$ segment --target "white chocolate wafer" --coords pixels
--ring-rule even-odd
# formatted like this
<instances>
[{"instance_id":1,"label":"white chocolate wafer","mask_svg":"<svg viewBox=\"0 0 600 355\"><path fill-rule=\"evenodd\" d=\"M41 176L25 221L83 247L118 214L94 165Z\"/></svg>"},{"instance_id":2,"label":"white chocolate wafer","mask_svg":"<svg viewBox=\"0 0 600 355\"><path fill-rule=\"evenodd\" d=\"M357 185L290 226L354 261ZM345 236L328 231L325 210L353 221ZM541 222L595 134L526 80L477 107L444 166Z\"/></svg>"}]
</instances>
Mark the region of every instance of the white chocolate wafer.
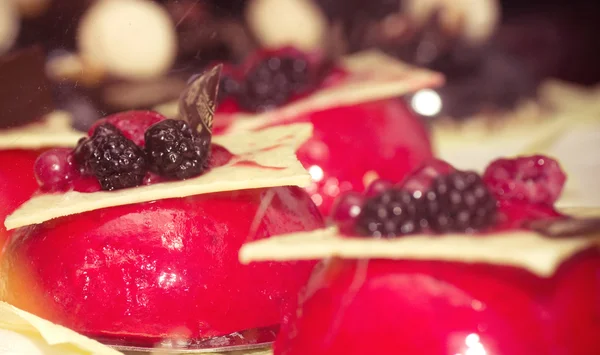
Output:
<instances>
[{"instance_id":1,"label":"white chocolate wafer","mask_svg":"<svg viewBox=\"0 0 600 355\"><path fill-rule=\"evenodd\" d=\"M600 233L593 236L558 239L551 239L532 232L518 231L495 233L484 236L476 236L468 234L426 235L406 236L394 239L352 238L345 237L334 227L308 232L301 232L267 239L247 244L240 250L240 260L244 263L273 260L280 261L322 259L334 257L350 259L386 259L431 260L494 264L520 267L543 277L550 277L564 261L576 253L590 247L600 247Z\"/></svg>"},{"instance_id":2,"label":"white chocolate wafer","mask_svg":"<svg viewBox=\"0 0 600 355\"><path fill-rule=\"evenodd\" d=\"M73 191L62 193L36 195L22 205L5 220L5 227L9 229L40 223L59 217L115 206L126 205L163 199L174 198L217 192L280 186L307 186L311 181L310 176L297 159L295 152L312 134L312 124L303 123L270 128L244 134L236 134L214 137L213 141L229 150L235 156L223 166L216 167L199 176L181 181L172 181L120 190L85 193Z\"/></svg>"}]
</instances>

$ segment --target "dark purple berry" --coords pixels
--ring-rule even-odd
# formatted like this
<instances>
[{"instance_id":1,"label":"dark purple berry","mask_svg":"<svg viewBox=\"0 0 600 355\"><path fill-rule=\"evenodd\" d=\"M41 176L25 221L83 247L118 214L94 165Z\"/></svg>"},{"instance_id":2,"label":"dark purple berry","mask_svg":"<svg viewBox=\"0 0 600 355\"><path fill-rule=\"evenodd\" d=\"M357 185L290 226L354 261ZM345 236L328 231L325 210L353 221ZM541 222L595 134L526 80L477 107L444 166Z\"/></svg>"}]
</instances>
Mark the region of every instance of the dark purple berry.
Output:
<instances>
[{"instance_id":1,"label":"dark purple berry","mask_svg":"<svg viewBox=\"0 0 600 355\"><path fill-rule=\"evenodd\" d=\"M107 123L97 127L92 137L87 139L80 140L74 154L76 160L80 165L82 172L86 174L95 176L103 190L113 190L138 186L142 184L143 179L147 171L147 164L144 151L133 142L122 135L115 126Z\"/></svg>"},{"instance_id":2,"label":"dark purple berry","mask_svg":"<svg viewBox=\"0 0 600 355\"><path fill-rule=\"evenodd\" d=\"M423 197L424 208L426 212L428 225L434 232L470 232L483 229L492 225L495 221L497 209L496 201L479 175L474 172L457 171L446 175L438 176L433 182L430 188Z\"/></svg>"},{"instance_id":3,"label":"dark purple berry","mask_svg":"<svg viewBox=\"0 0 600 355\"><path fill-rule=\"evenodd\" d=\"M239 104L246 110L255 112L269 110L285 104L295 94L302 93L308 88L310 81L308 62L303 58L271 56L261 61L252 68L245 78L239 97Z\"/></svg>"},{"instance_id":4,"label":"dark purple berry","mask_svg":"<svg viewBox=\"0 0 600 355\"><path fill-rule=\"evenodd\" d=\"M307 60L301 57L294 57L290 56L281 58L281 69L285 74L291 87L293 94L300 94L305 92L309 87L311 81L310 78L309 64Z\"/></svg>"},{"instance_id":5,"label":"dark purple berry","mask_svg":"<svg viewBox=\"0 0 600 355\"><path fill-rule=\"evenodd\" d=\"M420 230L420 222L421 218L420 214L419 201L414 198L408 191L393 188L367 200L356 220L355 229L360 235L381 238L391 238L407 234L415 233Z\"/></svg>"},{"instance_id":6,"label":"dark purple berry","mask_svg":"<svg viewBox=\"0 0 600 355\"><path fill-rule=\"evenodd\" d=\"M230 97L236 97L239 93L241 89L241 85L235 78L230 75L226 74L222 74L219 85L219 90L217 98L217 103L221 103L226 99Z\"/></svg>"},{"instance_id":7,"label":"dark purple berry","mask_svg":"<svg viewBox=\"0 0 600 355\"><path fill-rule=\"evenodd\" d=\"M95 144L98 142L93 140L95 139L112 135L121 135L121 132L113 125L109 123L104 123L96 127L91 137L89 138L81 138L78 142L73 154L75 161L79 166L81 173L88 175L94 175L92 171L89 168L88 162L89 162L95 149Z\"/></svg>"},{"instance_id":8,"label":"dark purple berry","mask_svg":"<svg viewBox=\"0 0 600 355\"><path fill-rule=\"evenodd\" d=\"M36 178L43 191L63 191L69 189L69 183L80 175L74 160L71 149L63 148L56 148L42 153L37 159L34 165L34 170Z\"/></svg>"},{"instance_id":9,"label":"dark purple berry","mask_svg":"<svg viewBox=\"0 0 600 355\"><path fill-rule=\"evenodd\" d=\"M194 177L200 174L207 168L210 149L210 140L204 137L200 137L186 122L181 120L167 119L152 126L145 132L145 148L149 162L150 170L161 176L181 180Z\"/></svg>"}]
</instances>

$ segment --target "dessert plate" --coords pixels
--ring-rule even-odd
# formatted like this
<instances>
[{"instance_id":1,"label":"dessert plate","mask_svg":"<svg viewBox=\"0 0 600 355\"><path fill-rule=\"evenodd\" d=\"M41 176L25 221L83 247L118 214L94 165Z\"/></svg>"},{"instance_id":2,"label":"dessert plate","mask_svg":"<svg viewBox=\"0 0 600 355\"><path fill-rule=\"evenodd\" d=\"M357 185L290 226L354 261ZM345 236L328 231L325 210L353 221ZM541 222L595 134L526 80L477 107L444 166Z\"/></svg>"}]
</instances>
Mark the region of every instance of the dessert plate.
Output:
<instances>
[{"instance_id":1,"label":"dessert plate","mask_svg":"<svg viewBox=\"0 0 600 355\"><path fill-rule=\"evenodd\" d=\"M272 343L268 342L266 343L262 343L247 345L221 346L209 347L205 345L195 345L182 348L155 348L118 345L109 345L111 348L129 355L142 354L170 355L181 354L219 354L240 355L267 355L271 354L270 347Z\"/></svg>"},{"instance_id":2,"label":"dessert plate","mask_svg":"<svg viewBox=\"0 0 600 355\"><path fill-rule=\"evenodd\" d=\"M164 340L153 345L143 342L121 341L117 339L95 338L102 344L127 355L141 355L145 354L164 355L189 354L211 354L234 355L268 355L272 354L271 348L276 332L276 327L268 327L245 331L237 332L224 336L220 336L204 340L194 341L190 341L184 338L173 337ZM244 340L251 343L242 344Z\"/></svg>"}]
</instances>

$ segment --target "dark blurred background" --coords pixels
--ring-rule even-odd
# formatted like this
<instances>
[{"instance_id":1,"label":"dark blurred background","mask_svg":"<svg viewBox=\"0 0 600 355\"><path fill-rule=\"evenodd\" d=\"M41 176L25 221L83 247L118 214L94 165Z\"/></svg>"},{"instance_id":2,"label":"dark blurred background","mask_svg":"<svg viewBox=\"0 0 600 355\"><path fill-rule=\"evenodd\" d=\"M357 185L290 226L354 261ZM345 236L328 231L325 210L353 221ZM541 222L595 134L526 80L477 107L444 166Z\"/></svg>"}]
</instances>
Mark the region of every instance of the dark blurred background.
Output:
<instances>
[{"instance_id":1,"label":"dark blurred background","mask_svg":"<svg viewBox=\"0 0 600 355\"><path fill-rule=\"evenodd\" d=\"M500 0L502 5L502 24L493 40L495 48L517 56L537 78L551 76L586 84L600 82L600 42L598 38L600 18L600 0ZM20 40L22 46L40 41L40 32L52 33L52 37L45 39L47 45L60 45L73 46L76 23L67 24L83 12L92 0L55 0L45 19L26 21ZM314 0L325 8L329 7L339 13L351 8L354 13L368 12L375 16L379 16L389 8L398 7L399 0ZM220 18L235 17L242 17L243 9L248 0L153 0L165 4L196 4L203 5ZM368 11L353 11L366 6L370 7ZM36 26L28 26L32 22L38 22Z\"/></svg>"},{"instance_id":2,"label":"dark blurred background","mask_svg":"<svg viewBox=\"0 0 600 355\"><path fill-rule=\"evenodd\" d=\"M600 82L600 13L600 1L590 0L502 0L503 12L503 23L497 34L497 42L509 52L516 54L527 63L531 70L541 76L546 77L550 76L585 84L592 84Z\"/></svg>"},{"instance_id":3,"label":"dark blurred background","mask_svg":"<svg viewBox=\"0 0 600 355\"><path fill-rule=\"evenodd\" d=\"M375 30L376 36L371 38L369 30L377 29L387 16L398 11L402 0L311 0L319 5L332 24L341 24L344 49L355 51L376 46L403 60L439 71L446 75L446 85L438 91L444 102L440 115L460 119L467 118L482 112L509 112L520 103L536 96L539 83L548 78L555 78L587 85L600 83L600 25L600 0L498 0L502 8L502 22L491 39L485 43L475 45L451 38L435 24L424 26L417 31L405 31L410 35L387 38ZM245 9L250 0L149 0L162 4L177 25L178 39L178 57L170 73L182 81L214 61L240 61L258 47L258 41L244 20ZM78 19L95 0L52 0L52 5L43 15L33 18L24 18L17 46L26 47L40 42L48 52L58 49L75 50ZM54 89L63 109L82 106L78 98L85 99L86 112L96 112L87 122L91 122L94 117L123 109L112 107L100 99L103 87L99 86L89 90L70 83L59 82ZM426 60L419 59L419 47L425 41L433 44L435 54Z\"/></svg>"}]
</instances>

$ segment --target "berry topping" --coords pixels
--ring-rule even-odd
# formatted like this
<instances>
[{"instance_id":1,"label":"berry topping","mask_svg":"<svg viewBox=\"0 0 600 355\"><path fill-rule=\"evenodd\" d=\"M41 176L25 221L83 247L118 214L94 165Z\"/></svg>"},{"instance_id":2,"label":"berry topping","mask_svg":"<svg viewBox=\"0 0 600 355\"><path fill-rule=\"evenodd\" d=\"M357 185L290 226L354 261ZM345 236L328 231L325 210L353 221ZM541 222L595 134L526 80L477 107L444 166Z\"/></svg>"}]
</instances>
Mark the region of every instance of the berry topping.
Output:
<instances>
[{"instance_id":1,"label":"berry topping","mask_svg":"<svg viewBox=\"0 0 600 355\"><path fill-rule=\"evenodd\" d=\"M76 167L71 149L57 148L45 152L38 157L34 165L34 170L36 178L43 191L64 191L69 189L69 183L81 174Z\"/></svg>"},{"instance_id":2,"label":"berry topping","mask_svg":"<svg viewBox=\"0 0 600 355\"><path fill-rule=\"evenodd\" d=\"M412 192L418 191L423 192L427 191L436 177L448 174L456 170L451 165L444 161L436 159L432 159L426 162L406 179L402 184L402 188Z\"/></svg>"},{"instance_id":3,"label":"berry topping","mask_svg":"<svg viewBox=\"0 0 600 355\"><path fill-rule=\"evenodd\" d=\"M512 159L500 159L493 162L488 166L483 176L485 182L493 194L500 200L504 200L521 201L534 204L544 204L551 205L557 200L561 193L566 179L565 175L557 161L545 156L535 155L537 156L523 157Z\"/></svg>"},{"instance_id":4,"label":"berry topping","mask_svg":"<svg viewBox=\"0 0 600 355\"><path fill-rule=\"evenodd\" d=\"M474 172L466 172L459 171L437 177L430 188L425 194L423 201L429 227L436 232L470 232L482 229L491 225L495 222L497 209L496 201L479 175Z\"/></svg>"},{"instance_id":5,"label":"berry topping","mask_svg":"<svg viewBox=\"0 0 600 355\"><path fill-rule=\"evenodd\" d=\"M142 181L147 170L146 165L146 160L144 151L133 142L122 135L117 128L109 123L104 123L96 128L92 137L88 139L82 139L75 150L75 159L83 169L84 173L95 176L103 190L113 190L137 186L141 185Z\"/></svg>"},{"instance_id":6,"label":"berry topping","mask_svg":"<svg viewBox=\"0 0 600 355\"><path fill-rule=\"evenodd\" d=\"M257 63L246 76L240 96L240 105L245 109L249 111L265 111L283 105L295 94L303 92L307 88L310 81L308 62L300 57L287 57L270 56Z\"/></svg>"},{"instance_id":7,"label":"berry topping","mask_svg":"<svg viewBox=\"0 0 600 355\"><path fill-rule=\"evenodd\" d=\"M309 65L308 61L304 58L300 57L285 57L281 59L281 69L285 74L288 79L289 83L294 94L300 94L305 92L308 88L311 80L310 79Z\"/></svg>"},{"instance_id":8,"label":"berry topping","mask_svg":"<svg viewBox=\"0 0 600 355\"><path fill-rule=\"evenodd\" d=\"M361 211L364 200L363 196L356 192L350 191L339 196L334 203L331 216L332 220L337 223L343 223L352 221L358 216Z\"/></svg>"},{"instance_id":9,"label":"berry topping","mask_svg":"<svg viewBox=\"0 0 600 355\"><path fill-rule=\"evenodd\" d=\"M389 189L392 188L393 184L390 181L382 179L378 179L374 181L368 186L368 187L365 192L365 196L369 197L373 197L376 196Z\"/></svg>"},{"instance_id":10,"label":"berry topping","mask_svg":"<svg viewBox=\"0 0 600 355\"><path fill-rule=\"evenodd\" d=\"M110 123L120 131L122 135L131 140L137 145L143 147L144 145L144 134L147 129L154 124L166 119L165 117L158 113L151 111L128 111L115 114L98 121L89 131L88 133L91 137L96 130L96 128L105 123Z\"/></svg>"},{"instance_id":11,"label":"berry topping","mask_svg":"<svg viewBox=\"0 0 600 355\"><path fill-rule=\"evenodd\" d=\"M367 200L357 218L355 228L360 235L367 236L390 238L419 231L420 227L419 219L420 221L418 202L409 192L398 189L390 189Z\"/></svg>"},{"instance_id":12,"label":"berry topping","mask_svg":"<svg viewBox=\"0 0 600 355\"><path fill-rule=\"evenodd\" d=\"M179 179L186 179L199 175L207 168L210 149L210 140L205 137L200 137L197 132L193 131L186 122L181 120L167 119L152 126L145 132L146 150L149 161L150 170L164 177Z\"/></svg>"},{"instance_id":13,"label":"berry topping","mask_svg":"<svg viewBox=\"0 0 600 355\"><path fill-rule=\"evenodd\" d=\"M220 103L230 97L235 97L239 94L241 86L240 82L232 75L224 72L221 75L219 86L219 90L217 98L217 102Z\"/></svg>"}]
</instances>

